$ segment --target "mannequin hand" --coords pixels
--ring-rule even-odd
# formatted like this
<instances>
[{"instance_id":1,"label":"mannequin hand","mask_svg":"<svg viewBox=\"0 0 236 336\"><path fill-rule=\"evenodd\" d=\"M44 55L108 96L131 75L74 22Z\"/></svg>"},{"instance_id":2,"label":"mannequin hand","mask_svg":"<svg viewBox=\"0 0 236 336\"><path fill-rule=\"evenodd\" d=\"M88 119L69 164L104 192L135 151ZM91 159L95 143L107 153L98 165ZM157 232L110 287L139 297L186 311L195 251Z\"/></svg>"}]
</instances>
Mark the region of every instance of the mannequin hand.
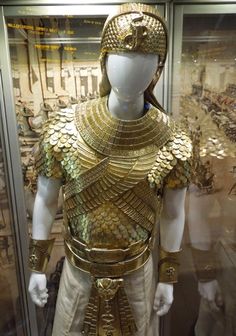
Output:
<instances>
[{"instance_id":1,"label":"mannequin hand","mask_svg":"<svg viewBox=\"0 0 236 336\"><path fill-rule=\"evenodd\" d=\"M158 283L158 284L155 295L154 302L154 309L159 317L167 313L169 310L173 301L173 284L163 283Z\"/></svg>"},{"instance_id":2,"label":"mannequin hand","mask_svg":"<svg viewBox=\"0 0 236 336\"><path fill-rule=\"evenodd\" d=\"M212 310L219 311L221 306L223 305L223 301L221 291L217 280L211 280L213 281L203 282L198 281L198 290L201 296L208 301L209 305Z\"/></svg>"},{"instance_id":3,"label":"mannequin hand","mask_svg":"<svg viewBox=\"0 0 236 336\"><path fill-rule=\"evenodd\" d=\"M40 307L44 307L44 306L47 302L48 295L47 293L48 291L46 287L47 282L46 275L42 273L38 273L32 272L31 275L29 283L28 291L29 291L31 298L34 303Z\"/></svg>"}]
</instances>

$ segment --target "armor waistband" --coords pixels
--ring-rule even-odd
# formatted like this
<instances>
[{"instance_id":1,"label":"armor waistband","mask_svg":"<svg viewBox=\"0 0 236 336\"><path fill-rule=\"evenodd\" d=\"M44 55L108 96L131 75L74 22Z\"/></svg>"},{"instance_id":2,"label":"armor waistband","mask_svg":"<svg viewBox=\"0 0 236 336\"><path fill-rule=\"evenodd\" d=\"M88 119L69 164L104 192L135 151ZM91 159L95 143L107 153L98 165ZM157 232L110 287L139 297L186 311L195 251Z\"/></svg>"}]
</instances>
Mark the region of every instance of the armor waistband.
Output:
<instances>
[{"instance_id":1,"label":"armor waistband","mask_svg":"<svg viewBox=\"0 0 236 336\"><path fill-rule=\"evenodd\" d=\"M98 249L96 249L96 253L100 256L96 259L101 261L97 262L82 258L79 253L78 249L74 248L66 239L65 242L65 250L66 256L70 263L74 266L85 272L90 273L90 275L97 278L101 277L105 277L114 278L121 277L134 271L138 269L144 265L147 261L150 255L150 247L147 243L142 250L136 256L128 258L122 261L113 260L113 262L106 262L105 259L108 256L109 252L108 250L100 250L98 254ZM104 254L104 259L101 258ZM115 249L110 251L116 251ZM90 250L93 251L93 249Z\"/></svg>"},{"instance_id":2,"label":"armor waistband","mask_svg":"<svg viewBox=\"0 0 236 336\"><path fill-rule=\"evenodd\" d=\"M87 244L82 242L71 235L67 230L65 233L65 251L67 259L72 265L81 270L90 274L92 278L92 286L89 301L85 312L85 316L83 324L83 334L86 336L108 335L121 336L134 336L137 330L136 325L130 305L123 284L124 280L124 276L137 270L143 266L148 261L153 245L153 234L147 241L140 241L130 245L127 249L122 249L90 248Z\"/></svg>"},{"instance_id":3,"label":"armor waistband","mask_svg":"<svg viewBox=\"0 0 236 336\"><path fill-rule=\"evenodd\" d=\"M124 249L118 248L114 249L98 248L89 248L87 244L84 243L67 233L64 237L67 245L71 247L75 254L86 260L93 262L100 263L115 263L120 262L138 255L139 254L144 251L148 244L151 248L152 242L151 238L145 241L139 241L130 245L128 248Z\"/></svg>"},{"instance_id":4,"label":"armor waistband","mask_svg":"<svg viewBox=\"0 0 236 336\"><path fill-rule=\"evenodd\" d=\"M81 270L90 274L93 281L89 301L85 312L85 316L83 324L83 334L86 336L108 335L121 336L133 336L137 330L136 325L128 299L123 284L123 277L128 274L133 272L139 269L148 261L153 243L153 234L147 241L140 241L130 245L127 249L88 248L89 246L74 237L67 231L65 233L65 251L67 259L72 265Z\"/></svg>"}]
</instances>

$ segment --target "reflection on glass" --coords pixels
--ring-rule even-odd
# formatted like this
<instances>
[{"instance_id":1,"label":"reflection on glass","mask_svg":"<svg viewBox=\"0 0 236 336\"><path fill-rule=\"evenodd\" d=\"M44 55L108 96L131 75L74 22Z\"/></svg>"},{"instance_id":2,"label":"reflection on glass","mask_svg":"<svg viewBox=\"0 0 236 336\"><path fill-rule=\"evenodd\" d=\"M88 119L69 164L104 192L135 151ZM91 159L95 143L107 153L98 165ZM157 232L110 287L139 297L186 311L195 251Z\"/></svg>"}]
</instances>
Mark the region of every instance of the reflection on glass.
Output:
<instances>
[{"instance_id":1,"label":"reflection on glass","mask_svg":"<svg viewBox=\"0 0 236 336\"><path fill-rule=\"evenodd\" d=\"M101 18L92 19L88 18L79 19L74 17L52 18L41 18L26 18L18 19L8 18L7 23L9 38L11 63L19 136L21 147L22 164L24 176L26 205L29 219L32 217L32 213L36 184L33 168L33 161L32 150L38 139L43 122L59 110L66 108L74 108L79 102L96 97L98 93L98 84L100 80L100 68L98 64L99 50L99 39L105 19ZM56 235L60 233L61 203L58 212L58 221L53 230ZM62 238L60 240L62 246Z\"/></svg>"},{"instance_id":2,"label":"reflection on glass","mask_svg":"<svg viewBox=\"0 0 236 336\"><path fill-rule=\"evenodd\" d=\"M173 98L173 110L187 127L192 138L194 147L192 184L189 189L186 219L188 225L185 240L185 248L182 270L184 276L183 287L190 299L190 307L199 305L199 309L192 308L182 316L183 326L180 335L211 336L235 335L236 331L235 315L236 311L236 292L234 287L236 279L236 211L235 207L236 193L236 76L235 68L236 64L235 20L236 14L218 15L183 15L183 30L182 53L180 62L173 65L180 70L173 82L182 84L176 89L175 83L175 94ZM188 271L193 269L197 278L197 284L191 278L192 286L190 290L186 284ZM199 291L201 297L197 298L194 289ZM181 302L176 309L181 309ZM186 318L192 322L185 323Z\"/></svg>"},{"instance_id":3,"label":"reflection on glass","mask_svg":"<svg viewBox=\"0 0 236 336\"><path fill-rule=\"evenodd\" d=\"M34 165L33 158L34 146L37 142L42 128L43 122L62 109L73 109L81 102L98 96L100 78L99 53L101 32L106 18L82 18L66 17L60 17L8 18L7 22L14 93L24 181L26 207L30 227L36 188L36 180L33 169ZM44 310L38 310L38 316L40 335L51 335L51 331L57 293L62 265L62 257L64 253L62 231L62 195L58 205L57 219L54 225L52 234L56 239L50 263L48 268L50 299Z\"/></svg>"},{"instance_id":4,"label":"reflection on glass","mask_svg":"<svg viewBox=\"0 0 236 336\"><path fill-rule=\"evenodd\" d=\"M15 261L14 236L12 230L12 226L6 186L6 182L5 169L3 159L1 141L0 142L0 309L1 313L0 324L0 335L14 335L21 336L25 335L24 330L24 326L22 314L22 308L20 300L16 269Z\"/></svg>"}]
</instances>

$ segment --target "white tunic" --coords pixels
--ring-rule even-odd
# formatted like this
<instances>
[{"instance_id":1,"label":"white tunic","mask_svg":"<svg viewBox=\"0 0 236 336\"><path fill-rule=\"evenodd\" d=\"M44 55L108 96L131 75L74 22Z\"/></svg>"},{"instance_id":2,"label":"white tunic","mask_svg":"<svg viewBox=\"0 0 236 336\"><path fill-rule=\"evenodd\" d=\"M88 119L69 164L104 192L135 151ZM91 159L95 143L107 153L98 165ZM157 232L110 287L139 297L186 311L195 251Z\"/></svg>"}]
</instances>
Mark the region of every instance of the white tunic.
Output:
<instances>
[{"instance_id":1,"label":"white tunic","mask_svg":"<svg viewBox=\"0 0 236 336\"><path fill-rule=\"evenodd\" d=\"M52 336L84 336L81 332L86 308L89 298L91 286L91 280L90 275L77 269L73 266L65 259L60 285L57 302ZM152 256L145 265L140 269L124 277L124 285L135 319L138 330L135 336L159 336L159 321L158 317L153 310L153 303L156 285L153 269L154 270Z\"/></svg>"}]
</instances>

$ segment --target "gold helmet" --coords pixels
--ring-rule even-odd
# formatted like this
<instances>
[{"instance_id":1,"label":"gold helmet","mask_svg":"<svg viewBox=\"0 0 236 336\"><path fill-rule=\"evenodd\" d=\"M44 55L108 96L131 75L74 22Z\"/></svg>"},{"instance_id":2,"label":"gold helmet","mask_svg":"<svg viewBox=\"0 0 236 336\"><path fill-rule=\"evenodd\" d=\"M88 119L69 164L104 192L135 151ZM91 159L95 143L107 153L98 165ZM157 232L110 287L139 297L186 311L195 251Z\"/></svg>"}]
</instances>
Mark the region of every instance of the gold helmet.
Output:
<instances>
[{"instance_id":1,"label":"gold helmet","mask_svg":"<svg viewBox=\"0 0 236 336\"><path fill-rule=\"evenodd\" d=\"M100 95L103 96L109 94L111 87L106 72L105 61L106 63L106 54L114 52L125 52L130 51L151 54L157 54L159 57L159 61L156 73L151 83L145 92L145 99L155 106L160 107L160 106L153 94L153 90L162 72L166 58L167 50L167 29L164 21L155 7L138 3L128 3L119 6L116 14L108 17L104 26L102 35L100 59L102 74L102 80L100 84Z\"/></svg>"}]
</instances>

